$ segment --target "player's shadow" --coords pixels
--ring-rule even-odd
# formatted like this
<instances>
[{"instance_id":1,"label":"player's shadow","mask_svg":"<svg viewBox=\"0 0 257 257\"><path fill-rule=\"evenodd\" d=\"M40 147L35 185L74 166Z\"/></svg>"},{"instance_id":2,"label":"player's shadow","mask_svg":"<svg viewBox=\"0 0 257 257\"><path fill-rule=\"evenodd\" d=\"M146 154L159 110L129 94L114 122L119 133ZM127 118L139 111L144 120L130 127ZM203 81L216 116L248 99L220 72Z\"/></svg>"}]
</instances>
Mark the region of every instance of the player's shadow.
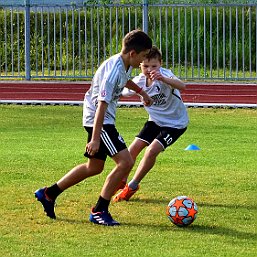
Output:
<instances>
[{"instance_id":1,"label":"player's shadow","mask_svg":"<svg viewBox=\"0 0 257 257\"><path fill-rule=\"evenodd\" d=\"M226 227L212 226L203 225L191 224L190 226L186 227L176 227L175 225L171 224L164 225L156 224L143 224L135 223L129 222L131 223L122 223L122 225L125 225L129 227L146 228L151 228L151 227L155 230L166 231L170 230L175 231L179 231L185 233L189 233L187 232L194 233L198 233L204 235L218 235L231 237L243 239L249 239L253 240L253 239L257 240L257 237L255 233L244 232L242 231L238 231L234 229Z\"/></svg>"},{"instance_id":2,"label":"player's shadow","mask_svg":"<svg viewBox=\"0 0 257 257\"><path fill-rule=\"evenodd\" d=\"M257 239L257 235L254 233L245 232L234 229L228 227L216 226L201 225L195 224L191 224L190 226L184 227L178 227L174 225L167 222L167 224L162 224L142 223L126 222L122 222L120 227L119 225L116 229L127 227L132 227L145 229L145 228L149 229L153 229L155 231L178 231L184 233L197 233L203 235L218 235L223 236L243 239L250 240L255 240ZM72 224L79 225L93 225L87 220L80 220L68 218L57 218L56 221L59 222Z\"/></svg>"},{"instance_id":3,"label":"player's shadow","mask_svg":"<svg viewBox=\"0 0 257 257\"><path fill-rule=\"evenodd\" d=\"M246 204L248 205L240 204L229 204L213 203L205 203L199 202L198 205L199 206L215 208L226 208L233 209L237 210L235 209L240 209L247 208L249 210L257 210L257 205L252 205Z\"/></svg>"},{"instance_id":4,"label":"player's shadow","mask_svg":"<svg viewBox=\"0 0 257 257\"><path fill-rule=\"evenodd\" d=\"M246 232L237 230L232 228L220 226L210 226L204 225L192 224L192 225L186 228L187 229L188 229L191 231L203 234L203 235L208 234L215 235L228 236L243 239L256 239L257 237L255 233Z\"/></svg>"},{"instance_id":5,"label":"player's shadow","mask_svg":"<svg viewBox=\"0 0 257 257\"><path fill-rule=\"evenodd\" d=\"M169 230L176 231L181 231L185 233L191 232L198 233L204 235L210 234L211 235L219 235L223 236L236 237L242 239L257 240L257 235L254 233L239 231L233 228L225 227L214 225L213 226L193 224L187 227L178 227L174 225L167 222L167 224L158 224L146 223L122 222L122 227L124 226L140 228L152 228L155 230L165 231ZM227 208L235 210L242 208L246 208L250 210L257 210L257 206L253 205L237 205L233 204L229 205L227 204L215 203L197 202L199 209L202 207L213 208ZM167 205L170 199L150 198L141 198L135 197L131 198L129 202L133 202L139 204L146 204ZM80 220L63 217L62 219L61 217L56 219L56 221L60 222L85 225L89 224L89 221L85 220Z\"/></svg>"},{"instance_id":6,"label":"player's shadow","mask_svg":"<svg viewBox=\"0 0 257 257\"><path fill-rule=\"evenodd\" d=\"M236 210L237 209L242 209L246 208L249 210L257 210L257 205L241 204L230 204L214 203L198 202L198 201L196 202L199 208L203 207L218 208L227 208ZM163 204L167 205L171 199L167 199L143 198L132 198L128 201L131 202L139 203L156 204Z\"/></svg>"},{"instance_id":7,"label":"player's shadow","mask_svg":"<svg viewBox=\"0 0 257 257\"><path fill-rule=\"evenodd\" d=\"M84 219L81 220L69 218L57 217L56 220L58 222L73 224L75 224L80 225L87 224L88 221Z\"/></svg>"},{"instance_id":8,"label":"player's shadow","mask_svg":"<svg viewBox=\"0 0 257 257\"><path fill-rule=\"evenodd\" d=\"M219 226L211 226L205 225L191 224L190 226L184 227L178 227L168 222L164 225L165 224L140 223L126 222L122 222L121 225L116 228L124 228L124 226L131 227L152 229L161 231L169 231L167 230L175 231L179 231L185 233L189 233L187 232L194 233L198 233L204 235L217 235L233 237L243 239L248 239L255 240L257 239L257 235L254 233L245 232L236 230L231 228ZM68 218L57 218L56 221L58 222L62 222L66 223L84 225L88 225L88 224L92 225L89 221L85 220L80 220Z\"/></svg>"},{"instance_id":9,"label":"player's shadow","mask_svg":"<svg viewBox=\"0 0 257 257\"><path fill-rule=\"evenodd\" d=\"M134 197L136 198L132 198L128 201L131 202L141 203L154 204L161 204L159 203L167 205L171 199L162 199L146 198L140 198Z\"/></svg>"}]
</instances>

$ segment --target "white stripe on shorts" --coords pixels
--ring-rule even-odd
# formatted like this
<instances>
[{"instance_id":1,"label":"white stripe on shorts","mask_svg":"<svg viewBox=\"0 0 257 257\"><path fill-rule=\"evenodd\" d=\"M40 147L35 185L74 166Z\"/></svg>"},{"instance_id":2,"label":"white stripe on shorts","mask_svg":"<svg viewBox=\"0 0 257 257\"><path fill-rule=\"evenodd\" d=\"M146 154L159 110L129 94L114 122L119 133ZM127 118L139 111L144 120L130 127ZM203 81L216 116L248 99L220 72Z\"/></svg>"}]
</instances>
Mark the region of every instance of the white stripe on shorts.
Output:
<instances>
[{"instance_id":1,"label":"white stripe on shorts","mask_svg":"<svg viewBox=\"0 0 257 257\"><path fill-rule=\"evenodd\" d=\"M118 153L116 152L118 152L108 134L104 129L102 129L101 134L100 136L103 141L105 145L109 151L111 155L112 156L116 154Z\"/></svg>"}]
</instances>

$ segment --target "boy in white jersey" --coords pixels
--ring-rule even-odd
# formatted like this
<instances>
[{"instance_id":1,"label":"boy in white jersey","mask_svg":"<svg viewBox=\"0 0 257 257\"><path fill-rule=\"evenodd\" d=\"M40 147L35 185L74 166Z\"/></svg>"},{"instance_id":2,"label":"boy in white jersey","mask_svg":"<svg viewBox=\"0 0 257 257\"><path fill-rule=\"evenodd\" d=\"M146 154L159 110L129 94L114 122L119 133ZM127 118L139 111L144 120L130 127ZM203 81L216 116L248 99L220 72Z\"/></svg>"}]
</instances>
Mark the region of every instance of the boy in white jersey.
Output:
<instances>
[{"instance_id":1,"label":"boy in white jersey","mask_svg":"<svg viewBox=\"0 0 257 257\"><path fill-rule=\"evenodd\" d=\"M98 201L91 211L89 219L93 223L110 226L119 225L119 223L113 219L108 210L111 198L117 189L122 178L127 175L133 166L134 162L129 152L123 139L119 134L115 127L115 121L117 102L125 86L137 92L142 97L144 105L151 105L153 101L145 92L133 82L129 78L132 68L138 67L149 52L152 46L152 41L145 33L140 30L135 30L128 33L123 40L121 53L114 55L100 65L95 74L90 88L85 95L83 111L83 125L88 133L88 141L86 148L85 156L89 158L87 162L76 166L56 183L49 187L40 188L35 192L35 196L42 204L47 215L55 220L56 216L54 210L55 201L58 195L68 188L91 176L97 175L103 171L105 162L107 155L113 159L116 165L107 177L99 197Z\"/></svg>"},{"instance_id":2,"label":"boy in white jersey","mask_svg":"<svg viewBox=\"0 0 257 257\"><path fill-rule=\"evenodd\" d=\"M157 156L169 146L171 145L186 131L188 123L188 117L186 108L181 98L180 91L185 88L185 84L179 79L169 70L161 67L161 52L154 45L146 58L141 64L141 74L133 79L134 82L147 92L150 97L155 100L151 106L144 106L149 115L149 118L140 132L129 147L129 151L133 159L135 160L141 151L146 147L147 147L144 155L131 181L126 185L127 177L122 180L125 186L120 192L116 194L113 200L115 202L126 200L127 202L131 197L139 188L139 184L144 177L151 169L154 166ZM136 93L133 91L124 89L123 95L128 97Z\"/></svg>"}]
</instances>

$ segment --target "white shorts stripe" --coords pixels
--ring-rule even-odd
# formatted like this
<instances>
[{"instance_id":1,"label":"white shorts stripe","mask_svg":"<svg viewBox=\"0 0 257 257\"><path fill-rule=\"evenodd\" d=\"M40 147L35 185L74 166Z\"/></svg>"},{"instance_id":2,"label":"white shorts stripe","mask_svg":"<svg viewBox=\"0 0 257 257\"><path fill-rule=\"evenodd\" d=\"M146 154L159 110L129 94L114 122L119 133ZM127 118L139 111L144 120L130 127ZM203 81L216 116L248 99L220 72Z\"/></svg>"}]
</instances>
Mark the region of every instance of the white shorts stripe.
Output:
<instances>
[{"instance_id":1,"label":"white shorts stripe","mask_svg":"<svg viewBox=\"0 0 257 257\"><path fill-rule=\"evenodd\" d=\"M103 129L102 128L101 137L101 138L105 145L109 151L111 155L112 156L116 154L117 154L118 151L117 150L115 147L115 146L112 142L112 141L109 136L107 132Z\"/></svg>"}]
</instances>

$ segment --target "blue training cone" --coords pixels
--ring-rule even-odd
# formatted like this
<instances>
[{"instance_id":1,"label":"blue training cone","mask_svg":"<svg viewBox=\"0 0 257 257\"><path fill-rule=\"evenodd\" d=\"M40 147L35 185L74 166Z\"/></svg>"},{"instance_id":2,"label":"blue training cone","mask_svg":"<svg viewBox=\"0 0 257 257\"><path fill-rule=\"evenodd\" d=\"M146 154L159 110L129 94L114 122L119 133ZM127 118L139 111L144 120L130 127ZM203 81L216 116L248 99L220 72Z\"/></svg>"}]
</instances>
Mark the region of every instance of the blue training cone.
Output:
<instances>
[{"instance_id":1,"label":"blue training cone","mask_svg":"<svg viewBox=\"0 0 257 257\"><path fill-rule=\"evenodd\" d=\"M192 145L188 145L185 149L186 150L200 150L200 149L197 145L191 144Z\"/></svg>"}]
</instances>

